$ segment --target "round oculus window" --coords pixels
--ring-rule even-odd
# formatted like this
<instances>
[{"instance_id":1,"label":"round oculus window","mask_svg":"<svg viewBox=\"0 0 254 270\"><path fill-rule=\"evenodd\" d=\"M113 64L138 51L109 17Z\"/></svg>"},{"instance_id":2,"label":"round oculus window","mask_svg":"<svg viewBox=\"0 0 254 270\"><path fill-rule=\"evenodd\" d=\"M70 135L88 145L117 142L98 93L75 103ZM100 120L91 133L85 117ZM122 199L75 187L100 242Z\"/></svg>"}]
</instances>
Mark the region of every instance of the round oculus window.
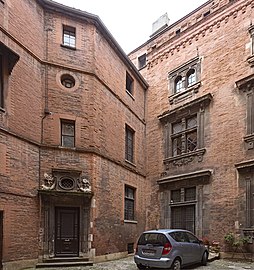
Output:
<instances>
[{"instance_id":1,"label":"round oculus window","mask_svg":"<svg viewBox=\"0 0 254 270\"><path fill-rule=\"evenodd\" d=\"M75 85L75 81L74 77L68 74L63 74L61 77L61 83L64 87L69 88L73 88Z\"/></svg>"},{"instance_id":2,"label":"round oculus window","mask_svg":"<svg viewBox=\"0 0 254 270\"><path fill-rule=\"evenodd\" d=\"M70 178L64 178L60 180L59 184L62 189L66 190L70 190L74 188L74 180Z\"/></svg>"}]
</instances>

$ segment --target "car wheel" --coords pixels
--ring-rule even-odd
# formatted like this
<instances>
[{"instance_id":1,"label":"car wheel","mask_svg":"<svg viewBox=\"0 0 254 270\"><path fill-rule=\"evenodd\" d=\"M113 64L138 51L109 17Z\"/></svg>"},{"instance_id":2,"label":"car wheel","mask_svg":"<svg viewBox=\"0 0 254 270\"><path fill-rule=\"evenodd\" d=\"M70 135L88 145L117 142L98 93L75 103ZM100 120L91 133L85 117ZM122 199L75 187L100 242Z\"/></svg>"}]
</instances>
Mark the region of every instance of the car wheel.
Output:
<instances>
[{"instance_id":1,"label":"car wheel","mask_svg":"<svg viewBox=\"0 0 254 270\"><path fill-rule=\"evenodd\" d=\"M175 259L171 267L172 270L180 270L181 268L181 261L179 259Z\"/></svg>"},{"instance_id":2,"label":"car wheel","mask_svg":"<svg viewBox=\"0 0 254 270\"><path fill-rule=\"evenodd\" d=\"M143 270L141 269L146 269L146 267L145 266L141 264L137 264L137 268Z\"/></svg>"},{"instance_id":3,"label":"car wheel","mask_svg":"<svg viewBox=\"0 0 254 270\"><path fill-rule=\"evenodd\" d=\"M204 252L202 257L201 264L205 266L206 264L207 266L208 257L208 253L206 252Z\"/></svg>"}]
</instances>

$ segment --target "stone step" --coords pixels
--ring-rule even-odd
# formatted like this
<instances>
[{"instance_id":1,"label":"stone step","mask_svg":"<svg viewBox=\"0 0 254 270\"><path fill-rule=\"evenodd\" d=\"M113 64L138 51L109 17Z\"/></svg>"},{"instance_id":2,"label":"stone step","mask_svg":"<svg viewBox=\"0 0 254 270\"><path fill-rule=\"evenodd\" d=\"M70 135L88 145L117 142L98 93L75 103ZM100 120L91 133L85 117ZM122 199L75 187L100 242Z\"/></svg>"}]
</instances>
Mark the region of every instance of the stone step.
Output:
<instances>
[{"instance_id":1,"label":"stone step","mask_svg":"<svg viewBox=\"0 0 254 270\"><path fill-rule=\"evenodd\" d=\"M36 264L36 268L41 268L41 269L45 268L56 267L67 267L84 266L91 266L93 265L93 261L89 261L85 259L76 259L78 260L72 259L68 259L56 258L58 259L53 259L49 261L49 260L46 262L38 263Z\"/></svg>"}]
</instances>

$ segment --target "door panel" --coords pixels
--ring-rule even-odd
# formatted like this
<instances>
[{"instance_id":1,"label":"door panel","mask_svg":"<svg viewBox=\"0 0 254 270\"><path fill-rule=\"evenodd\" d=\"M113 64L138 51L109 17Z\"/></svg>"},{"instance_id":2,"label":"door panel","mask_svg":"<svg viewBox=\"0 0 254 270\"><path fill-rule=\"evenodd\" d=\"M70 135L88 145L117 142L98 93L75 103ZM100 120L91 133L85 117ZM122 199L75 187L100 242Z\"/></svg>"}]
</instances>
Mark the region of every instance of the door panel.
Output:
<instances>
[{"instance_id":1,"label":"door panel","mask_svg":"<svg viewBox=\"0 0 254 270\"><path fill-rule=\"evenodd\" d=\"M56 219L55 222L55 255L58 256L78 256L79 254L79 208L58 208L57 206L55 214Z\"/></svg>"}]
</instances>

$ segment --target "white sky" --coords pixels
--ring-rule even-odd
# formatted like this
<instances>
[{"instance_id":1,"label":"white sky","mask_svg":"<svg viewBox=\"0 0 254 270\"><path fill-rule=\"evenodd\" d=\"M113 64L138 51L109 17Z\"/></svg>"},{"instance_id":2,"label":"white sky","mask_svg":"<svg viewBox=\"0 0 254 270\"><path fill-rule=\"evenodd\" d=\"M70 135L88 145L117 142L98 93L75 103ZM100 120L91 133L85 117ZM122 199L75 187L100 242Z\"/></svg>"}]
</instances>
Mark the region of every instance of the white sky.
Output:
<instances>
[{"instance_id":1,"label":"white sky","mask_svg":"<svg viewBox=\"0 0 254 270\"><path fill-rule=\"evenodd\" d=\"M122 48L127 54L147 41L152 33L152 25L158 18L167 13L170 20L170 24L178 20L204 3L208 0L131 0L125 0L127 1L119 0L53 0L65 5L79 9L99 16L104 24Z\"/></svg>"}]
</instances>

